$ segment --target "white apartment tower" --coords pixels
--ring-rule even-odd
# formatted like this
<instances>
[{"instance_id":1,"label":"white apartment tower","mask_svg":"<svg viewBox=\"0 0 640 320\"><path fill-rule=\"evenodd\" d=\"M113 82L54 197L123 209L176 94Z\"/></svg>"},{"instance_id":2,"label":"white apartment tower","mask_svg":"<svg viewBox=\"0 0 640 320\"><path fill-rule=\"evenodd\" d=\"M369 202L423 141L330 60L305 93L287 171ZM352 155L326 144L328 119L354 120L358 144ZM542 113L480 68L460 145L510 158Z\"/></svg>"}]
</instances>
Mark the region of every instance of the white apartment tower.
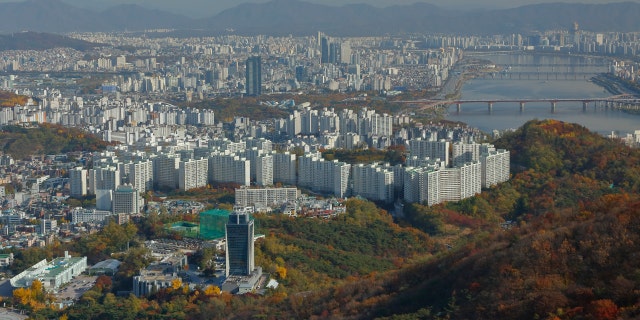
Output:
<instances>
[{"instance_id":1,"label":"white apartment tower","mask_svg":"<svg viewBox=\"0 0 640 320\"><path fill-rule=\"evenodd\" d=\"M495 147L490 144L469 143L457 142L451 146L452 152L452 165L455 167L462 165L469 162L477 162L481 160L481 155L488 152L495 151Z\"/></svg>"},{"instance_id":2,"label":"white apartment tower","mask_svg":"<svg viewBox=\"0 0 640 320\"><path fill-rule=\"evenodd\" d=\"M359 164L352 167L352 177L353 185L352 194L355 196L361 196L368 199L376 201L393 202L394 198L394 174L392 170L374 164L372 165L367 165Z\"/></svg>"},{"instance_id":3,"label":"white apartment tower","mask_svg":"<svg viewBox=\"0 0 640 320\"><path fill-rule=\"evenodd\" d=\"M440 199L440 173L439 168L433 167L409 167L405 169L404 178L404 200L407 202L414 202L426 204L430 206L441 202Z\"/></svg>"},{"instance_id":4,"label":"white apartment tower","mask_svg":"<svg viewBox=\"0 0 640 320\"><path fill-rule=\"evenodd\" d=\"M299 176L298 185L307 187L315 191L320 192L330 193L338 197L343 197L347 195L351 165L336 160L332 161L325 161L319 153L302 156L299 160Z\"/></svg>"},{"instance_id":5,"label":"white apartment tower","mask_svg":"<svg viewBox=\"0 0 640 320\"><path fill-rule=\"evenodd\" d=\"M280 182L286 185L296 185L296 155L288 152L283 153L273 153L273 178L274 182Z\"/></svg>"},{"instance_id":6,"label":"white apartment tower","mask_svg":"<svg viewBox=\"0 0 640 320\"><path fill-rule=\"evenodd\" d=\"M121 185L121 178L120 171L117 167L113 166L106 166L104 167L95 168L89 170L89 186L88 190L90 194L96 194L97 190L115 190L117 186Z\"/></svg>"},{"instance_id":7,"label":"white apartment tower","mask_svg":"<svg viewBox=\"0 0 640 320\"><path fill-rule=\"evenodd\" d=\"M179 165L178 174L178 179L179 189L184 191L188 190L202 187L206 187L208 179L208 171L209 167L207 158L199 159L198 160L192 159L185 161L180 161Z\"/></svg>"},{"instance_id":8,"label":"white apartment tower","mask_svg":"<svg viewBox=\"0 0 640 320\"><path fill-rule=\"evenodd\" d=\"M269 186L273 185L274 181L273 177L274 167L273 169L274 160L272 154L268 154L264 155L257 156L256 163L256 184L259 186Z\"/></svg>"},{"instance_id":9,"label":"white apartment tower","mask_svg":"<svg viewBox=\"0 0 640 320\"><path fill-rule=\"evenodd\" d=\"M510 154L508 150L500 149L498 150L489 152L483 154L481 159L482 167L482 188L488 188L497 184L508 180L510 172Z\"/></svg>"},{"instance_id":10,"label":"white apartment tower","mask_svg":"<svg viewBox=\"0 0 640 320\"><path fill-rule=\"evenodd\" d=\"M449 152L450 142L445 140L435 141L427 141L419 138L415 139L409 140L409 151L411 156L415 156L420 159L427 157L431 159L439 159L449 165Z\"/></svg>"},{"instance_id":11,"label":"white apartment tower","mask_svg":"<svg viewBox=\"0 0 640 320\"><path fill-rule=\"evenodd\" d=\"M77 167L69 170L69 175L70 195L73 197L81 197L87 195L87 171L81 167Z\"/></svg>"},{"instance_id":12,"label":"white apartment tower","mask_svg":"<svg viewBox=\"0 0 640 320\"><path fill-rule=\"evenodd\" d=\"M227 151L223 153L216 153L209 157L209 179L211 182L232 183L248 186L250 185L250 161L244 158L234 155Z\"/></svg>"},{"instance_id":13,"label":"white apartment tower","mask_svg":"<svg viewBox=\"0 0 640 320\"><path fill-rule=\"evenodd\" d=\"M174 189L178 186L177 175L177 171L179 167L180 157L178 154L163 154L153 159L154 169L154 181L157 186L161 188L169 188Z\"/></svg>"},{"instance_id":14,"label":"white apartment tower","mask_svg":"<svg viewBox=\"0 0 640 320\"><path fill-rule=\"evenodd\" d=\"M145 160L132 163L125 164L128 170L128 182L134 187L141 193L144 193L148 191L153 189L154 174L153 169L153 164L151 160Z\"/></svg>"},{"instance_id":15,"label":"white apartment tower","mask_svg":"<svg viewBox=\"0 0 640 320\"><path fill-rule=\"evenodd\" d=\"M440 201L458 201L475 195L476 194L481 192L481 165L478 161L474 163L468 163L456 168L446 168L439 171L440 175Z\"/></svg>"}]
</instances>

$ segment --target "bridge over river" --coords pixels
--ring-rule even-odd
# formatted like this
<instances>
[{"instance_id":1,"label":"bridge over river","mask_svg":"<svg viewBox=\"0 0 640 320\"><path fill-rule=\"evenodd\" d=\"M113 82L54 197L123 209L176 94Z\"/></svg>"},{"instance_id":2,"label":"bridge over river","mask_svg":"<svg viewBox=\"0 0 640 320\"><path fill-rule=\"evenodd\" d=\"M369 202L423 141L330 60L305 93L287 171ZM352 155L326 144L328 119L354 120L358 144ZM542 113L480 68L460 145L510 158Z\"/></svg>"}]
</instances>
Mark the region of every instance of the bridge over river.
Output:
<instances>
[{"instance_id":1,"label":"bridge over river","mask_svg":"<svg viewBox=\"0 0 640 320\"><path fill-rule=\"evenodd\" d=\"M593 77L601 73L602 72L573 72L551 71L511 71L507 72L503 72L487 73L480 78L487 80L552 80L579 81L587 81Z\"/></svg>"},{"instance_id":2,"label":"bridge over river","mask_svg":"<svg viewBox=\"0 0 640 320\"><path fill-rule=\"evenodd\" d=\"M487 104L489 113L493 112L493 106L498 103L503 103L518 104L521 112L525 112L525 107L527 103L549 103L551 107L551 112L555 113L559 103L582 103L584 112L586 112L590 104L596 107L600 107L616 109L640 110L640 97L628 95L618 95L604 98L551 98L529 99L526 98L520 99L464 100L431 100L427 99L407 101L394 101L397 103L420 106L419 109L425 109L441 107L448 107L451 105L456 105L456 111L460 113L464 104L472 104L483 103Z\"/></svg>"}]
</instances>

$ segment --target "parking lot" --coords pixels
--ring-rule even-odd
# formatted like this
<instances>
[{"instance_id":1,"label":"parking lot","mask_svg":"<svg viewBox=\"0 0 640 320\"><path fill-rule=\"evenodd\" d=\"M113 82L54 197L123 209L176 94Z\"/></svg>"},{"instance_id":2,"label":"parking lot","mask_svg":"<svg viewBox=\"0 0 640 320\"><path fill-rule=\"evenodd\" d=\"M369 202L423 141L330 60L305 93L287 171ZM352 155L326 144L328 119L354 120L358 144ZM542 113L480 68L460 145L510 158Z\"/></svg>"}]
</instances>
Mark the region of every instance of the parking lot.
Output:
<instances>
[{"instance_id":1,"label":"parking lot","mask_svg":"<svg viewBox=\"0 0 640 320\"><path fill-rule=\"evenodd\" d=\"M59 301L68 300L76 300L80 298L83 294L94 286L97 276L92 276L80 275L75 278L70 282L63 287L59 289L55 295Z\"/></svg>"}]
</instances>

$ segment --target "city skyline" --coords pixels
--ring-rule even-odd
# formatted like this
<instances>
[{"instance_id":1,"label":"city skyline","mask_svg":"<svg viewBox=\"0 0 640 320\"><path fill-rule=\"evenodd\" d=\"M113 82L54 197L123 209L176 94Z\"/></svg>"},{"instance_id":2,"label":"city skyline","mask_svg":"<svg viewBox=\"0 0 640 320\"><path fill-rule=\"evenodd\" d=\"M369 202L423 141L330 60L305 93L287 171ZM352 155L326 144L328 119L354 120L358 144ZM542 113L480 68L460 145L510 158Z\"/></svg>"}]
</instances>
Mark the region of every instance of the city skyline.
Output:
<instances>
[{"instance_id":1,"label":"city skyline","mask_svg":"<svg viewBox=\"0 0 640 320\"><path fill-rule=\"evenodd\" d=\"M96 10L100 10L123 4L136 4L151 9L156 9L170 12L194 18L202 18L209 17L244 3L265 3L273 0L221 0L213 2L205 0L189 0L178 2L167 0L115 0L106 2L97 0L61 0L64 2L76 6ZM408 0L372 0L368 1L362 0L299 0L305 2L335 6L340 6L352 4L366 4L378 7L383 7L399 5L406 5L416 3L429 3L445 9L466 10L486 9L487 10L512 8L534 4L549 3L568 3L599 4L624 2L619 0L566 0L562 1L554 0L484 0L480 1L464 0L450 0L445 3L434 1ZM19 0L0 0L1 3L23 2Z\"/></svg>"}]
</instances>

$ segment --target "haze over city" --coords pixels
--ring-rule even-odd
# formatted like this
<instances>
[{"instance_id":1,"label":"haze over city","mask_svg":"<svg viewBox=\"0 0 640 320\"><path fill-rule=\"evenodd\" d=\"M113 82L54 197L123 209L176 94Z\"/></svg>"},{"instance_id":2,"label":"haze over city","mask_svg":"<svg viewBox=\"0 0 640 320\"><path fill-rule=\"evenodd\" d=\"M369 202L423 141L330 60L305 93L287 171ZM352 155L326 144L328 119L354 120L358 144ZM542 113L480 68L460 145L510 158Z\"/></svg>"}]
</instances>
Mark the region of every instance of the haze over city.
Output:
<instances>
[{"instance_id":1,"label":"haze over city","mask_svg":"<svg viewBox=\"0 0 640 320\"><path fill-rule=\"evenodd\" d=\"M0 0L0 313L0 319L322 319L554 319L636 319L640 313L640 125L640 0L317 0Z\"/></svg>"},{"instance_id":2,"label":"haze over city","mask_svg":"<svg viewBox=\"0 0 640 320\"><path fill-rule=\"evenodd\" d=\"M92 0L65 0L63 1L76 6L94 9L103 9L120 4L137 4L148 8L164 10L196 18L202 18L236 6L242 3L261 3L268 2L268 0L220 0L216 1L202 0L189 0L183 1L161 0L114 0L110 1ZM568 3L603 4L607 3L622 2L614 0L567 0L563 1L545 0L482 0L478 1L468 0L430 1L406 0L373 0L369 1L359 0L308 0L305 2L338 6L363 3L380 7L411 4L419 2L435 4L440 7L450 9L474 10L477 9L498 9L511 8L533 4L561 2ZM21 2L14 0L0 0L0 3Z\"/></svg>"}]
</instances>

